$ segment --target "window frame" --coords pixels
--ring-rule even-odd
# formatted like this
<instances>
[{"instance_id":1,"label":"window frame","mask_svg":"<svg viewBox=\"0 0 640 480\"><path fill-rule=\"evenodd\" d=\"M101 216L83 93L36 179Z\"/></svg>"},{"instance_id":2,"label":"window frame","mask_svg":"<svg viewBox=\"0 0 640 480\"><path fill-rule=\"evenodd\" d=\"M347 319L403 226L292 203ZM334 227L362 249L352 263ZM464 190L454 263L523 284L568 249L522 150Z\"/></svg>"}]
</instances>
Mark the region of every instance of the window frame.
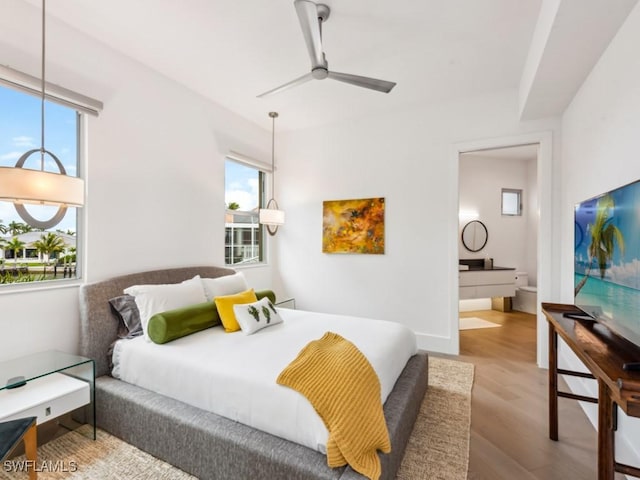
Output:
<instances>
[{"instance_id":1,"label":"window frame","mask_svg":"<svg viewBox=\"0 0 640 480\"><path fill-rule=\"evenodd\" d=\"M227 166L227 162L232 162L248 168L255 169L258 173L258 202L256 216L258 219L257 223L258 239L258 261L243 263L227 263L227 259L231 256L227 254L228 243L227 245L227 216L229 211L226 207L227 203L225 197L225 224L224 247L224 263L225 267L234 268L244 268L264 265L268 264L266 228L259 221L259 209L264 208L267 196L267 185L268 175L272 174L271 167L265 163L242 154L231 151L224 157L225 167L225 173L224 178L226 195Z\"/></svg>"},{"instance_id":2,"label":"window frame","mask_svg":"<svg viewBox=\"0 0 640 480\"><path fill-rule=\"evenodd\" d=\"M75 208L75 255L76 259L75 276L67 278L59 278L0 284L0 295L25 291L47 290L80 285L85 277L84 263L84 244L86 237L84 208ZM57 90L66 92L68 97L82 98L92 104L96 109L86 108L67 99L63 100L56 96L56 92L48 91L49 84L47 84L46 95L46 101L75 111L75 136L76 150L75 177L84 179L86 155L85 149L86 143L87 127L86 114L97 114L102 107L102 103L67 90L57 86ZM9 68L2 68L0 72L0 88L6 88L14 91L21 95L26 95L32 97L41 98L41 91L37 91L31 88L26 88L7 79L5 75L7 71L16 75L21 75L27 78L36 79ZM55 232L56 225L44 232Z\"/></svg>"},{"instance_id":3,"label":"window frame","mask_svg":"<svg viewBox=\"0 0 640 480\"><path fill-rule=\"evenodd\" d=\"M522 216L523 205L522 200L522 195L523 189L502 188L501 193L501 214L504 216ZM505 213L505 194L513 194L517 195L516 213L510 211Z\"/></svg>"}]
</instances>

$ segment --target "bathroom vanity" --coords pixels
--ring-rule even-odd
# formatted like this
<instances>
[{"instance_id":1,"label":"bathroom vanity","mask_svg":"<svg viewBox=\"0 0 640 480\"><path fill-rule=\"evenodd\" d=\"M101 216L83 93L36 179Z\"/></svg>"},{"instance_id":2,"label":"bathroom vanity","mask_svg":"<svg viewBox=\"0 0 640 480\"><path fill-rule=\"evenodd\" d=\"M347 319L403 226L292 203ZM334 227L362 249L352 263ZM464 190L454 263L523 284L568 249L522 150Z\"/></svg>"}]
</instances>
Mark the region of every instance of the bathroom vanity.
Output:
<instances>
[{"instance_id":1,"label":"bathroom vanity","mask_svg":"<svg viewBox=\"0 0 640 480\"><path fill-rule=\"evenodd\" d=\"M461 266L459 269L459 300L468 299L498 297L514 297L516 290L516 268L494 266L490 264L485 267L485 260L481 259L462 259L458 262Z\"/></svg>"}]
</instances>

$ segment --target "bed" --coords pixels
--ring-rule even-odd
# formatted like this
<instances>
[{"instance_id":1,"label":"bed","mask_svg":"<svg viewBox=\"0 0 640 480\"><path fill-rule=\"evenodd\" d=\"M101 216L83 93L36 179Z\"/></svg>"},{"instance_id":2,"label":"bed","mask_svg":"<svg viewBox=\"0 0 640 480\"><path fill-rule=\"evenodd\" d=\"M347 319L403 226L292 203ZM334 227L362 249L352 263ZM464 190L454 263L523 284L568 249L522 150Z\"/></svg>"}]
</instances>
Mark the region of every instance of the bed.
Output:
<instances>
[{"instance_id":1,"label":"bed","mask_svg":"<svg viewBox=\"0 0 640 480\"><path fill-rule=\"evenodd\" d=\"M330 469L326 464L326 456L311 448L267 433L178 400L115 378L110 375L108 351L118 334L118 322L111 312L108 300L121 294L126 287L138 284L165 284L182 282L197 275L208 278L234 274L234 270L209 266L158 270L126 275L108 280L82 286L80 292L81 334L80 353L96 360L96 419L98 427L183 470L203 479L270 479L274 478L301 479L335 479L352 480L365 478L348 467ZM427 386L427 355L419 352L408 360L385 402L384 409L392 445L391 454L381 454L383 479L393 479L402 460L403 454Z\"/></svg>"}]
</instances>

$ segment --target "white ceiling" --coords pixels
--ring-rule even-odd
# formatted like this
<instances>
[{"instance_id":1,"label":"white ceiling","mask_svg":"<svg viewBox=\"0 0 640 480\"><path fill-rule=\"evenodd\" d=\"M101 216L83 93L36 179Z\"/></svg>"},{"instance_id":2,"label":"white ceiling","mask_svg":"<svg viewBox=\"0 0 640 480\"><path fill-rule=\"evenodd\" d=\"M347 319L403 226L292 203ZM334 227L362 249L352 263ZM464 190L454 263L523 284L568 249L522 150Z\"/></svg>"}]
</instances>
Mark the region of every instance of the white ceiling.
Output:
<instances>
[{"instance_id":1,"label":"white ceiling","mask_svg":"<svg viewBox=\"0 0 640 480\"><path fill-rule=\"evenodd\" d=\"M323 25L324 50L331 70L394 81L398 84L391 93L385 94L330 80L315 80L270 97L260 99L255 96L307 73L310 63L292 0L110 0L106 1L57 0L47 2L47 13L265 128L270 128L269 110L279 111L277 129L284 130L306 128L371 114L392 111L426 103L440 102L509 89L518 89L543 0L323 0L331 9L330 19ZM544 0L551 3L572 2L574 8L580 8L580 0ZM548 88L558 88L560 79L550 82L547 75ZM532 101L540 101L546 92L538 90ZM611 9L609 0L590 0L599 2ZM24 0L36 7L41 0Z\"/></svg>"},{"instance_id":2,"label":"white ceiling","mask_svg":"<svg viewBox=\"0 0 640 480\"><path fill-rule=\"evenodd\" d=\"M544 0L532 41L520 88L520 111L522 119L533 119L551 117L561 114L571 102L574 96L631 11L639 0L615 0L614 2L602 0Z\"/></svg>"}]
</instances>

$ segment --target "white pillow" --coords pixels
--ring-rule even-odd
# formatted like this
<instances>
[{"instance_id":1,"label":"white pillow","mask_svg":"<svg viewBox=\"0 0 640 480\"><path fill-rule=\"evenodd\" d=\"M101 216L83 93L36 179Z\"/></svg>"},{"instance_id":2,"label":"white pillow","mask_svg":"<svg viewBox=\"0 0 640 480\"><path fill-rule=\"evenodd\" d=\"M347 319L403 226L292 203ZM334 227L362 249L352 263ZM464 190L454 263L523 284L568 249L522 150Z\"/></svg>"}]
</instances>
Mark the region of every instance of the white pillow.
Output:
<instances>
[{"instance_id":1,"label":"white pillow","mask_svg":"<svg viewBox=\"0 0 640 480\"><path fill-rule=\"evenodd\" d=\"M145 338L149 339L147 329L149 319L155 314L195 304L207 302L205 292L200 277L198 276L177 284L141 285L131 286L124 290L125 294L133 295L140 314L141 322Z\"/></svg>"},{"instance_id":2,"label":"white pillow","mask_svg":"<svg viewBox=\"0 0 640 480\"><path fill-rule=\"evenodd\" d=\"M204 287L205 293L208 301L213 301L215 297L231 295L245 291L249 289L244 275L241 271L234 274L215 278L202 278L201 280Z\"/></svg>"},{"instance_id":3,"label":"white pillow","mask_svg":"<svg viewBox=\"0 0 640 480\"><path fill-rule=\"evenodd\" d=\"M267 327L282 323L282 319L275 307L267 296L256 302L248 304L239 304L233 305L234 313L243 333L249 335Z\"/></svg>"}]
</instances>

